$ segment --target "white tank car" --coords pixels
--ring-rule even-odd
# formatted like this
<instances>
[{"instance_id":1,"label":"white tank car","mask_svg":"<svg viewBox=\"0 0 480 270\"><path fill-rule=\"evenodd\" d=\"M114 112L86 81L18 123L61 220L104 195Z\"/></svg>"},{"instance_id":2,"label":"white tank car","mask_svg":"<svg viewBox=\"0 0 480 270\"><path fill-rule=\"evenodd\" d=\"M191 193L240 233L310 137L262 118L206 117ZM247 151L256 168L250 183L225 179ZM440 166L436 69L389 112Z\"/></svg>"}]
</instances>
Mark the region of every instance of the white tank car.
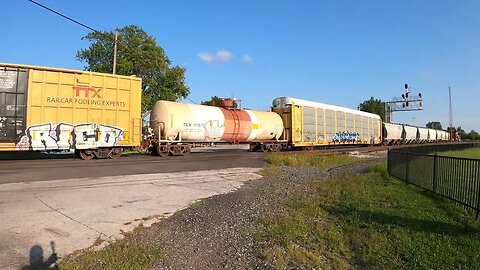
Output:
<instances>
[{"instance_id":1,"label":"white tank car","mask_svg":"<svg viewBox=\"0 0 480 270\"><path fill-rule=\"evenodd\" d=\"M403 140L405 144L415 143L417 138L417 130L418 128L416 127L404 125L403 128L404 129L403 136Z\"/></svg>"},{"instance_id":2,"label":"white tank car","mask_svg":"<svg viewBox=\"0 0 480 270\"><path fill-rule=\"evenodd\" d=\"M388 123L384 123L385 132L384 137L384 143L388 145L393 144L399 144L402 140L402 138L403 126L399 124Z\"/></svg>"},{"instance_id":3,"label":"white tank car","mask_svg":"<svg viewBox=\"0 0 480 270\"><path fill-rule=\"evenodd\" d=\"M150 126L153 130L154 135L161 140L170 141L199 142L245 142L275 140L279 138L283 131L283 124L282 120L278 114L271 112L267 112L236 109L231 109L209 106L166 101L157 101L152 110L150 118Z\"/></svg>"},{"instance_id":4,"label":"white tank car","mask_svg":"<svg viewBox=\"0 0 480 270\"><path fill-rule=\"evenodd\" d=\"M428 142L429 132L430 131L426 128L418 127L418 132L417 143L424 143Z\"/></svg>"}]
</instances>

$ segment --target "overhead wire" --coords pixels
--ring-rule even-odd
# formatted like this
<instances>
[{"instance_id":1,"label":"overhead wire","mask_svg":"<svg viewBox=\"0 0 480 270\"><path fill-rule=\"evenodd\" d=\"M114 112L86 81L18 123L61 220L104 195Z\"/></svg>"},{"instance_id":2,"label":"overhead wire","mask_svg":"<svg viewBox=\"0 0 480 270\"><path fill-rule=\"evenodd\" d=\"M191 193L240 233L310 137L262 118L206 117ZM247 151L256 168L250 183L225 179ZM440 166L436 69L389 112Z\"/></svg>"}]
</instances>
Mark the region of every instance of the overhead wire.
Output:
<instances>
[{"instance_id":1,"label":"overhead wire","mask_svg":"<svg viewBox=\"0 0 480 270\"><path fill-rule=\"evenodd\" d=\"M195 104L199 104L198 103L194 101L187 97L184 98Z\"/></svg>"},{"instance_id":2,"label":"overhead wire","mask_svg":"<svg viewBox=\"0 0 480 270\"><path fill-rule=\"evenodd\" d=\"M110 37L104 33L93 28L81 22L70 17L52 9L36 1L32 0L26 0L38 6L51 12L68 20L81 26L94 32L99 33L107 37ZM189 100L189 101L195 104L199 104L187 97L185 98Z\"/></svg>"},{"instance_id":3,"label":"overhead wire","mask_svg":"<svg viewBox=\"0 0 480 270\"><path fill-rule=\"evenodd\" d=\"M36 1L32 0L26 0L32 3L41 7L42 8L47 10L64 18L81 26L94 32L96 32L105 35L105 34L79 21L67 16L48 7Z\"/></svg>"}]
</instances>

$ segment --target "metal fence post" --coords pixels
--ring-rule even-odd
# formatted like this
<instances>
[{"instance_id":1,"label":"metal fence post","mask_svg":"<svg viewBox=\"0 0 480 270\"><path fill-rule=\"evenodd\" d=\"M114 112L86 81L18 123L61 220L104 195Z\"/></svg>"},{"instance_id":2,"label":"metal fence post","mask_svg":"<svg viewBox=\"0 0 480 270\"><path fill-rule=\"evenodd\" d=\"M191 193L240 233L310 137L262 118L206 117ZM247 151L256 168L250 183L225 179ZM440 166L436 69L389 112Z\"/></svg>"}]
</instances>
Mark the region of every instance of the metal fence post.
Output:
<instances>
[{"instance_id":1,"label":"metal fence post","mask_svg":"<svg viewBox=\"0 0 480 270\"><path fill-rule=\"evenodd\" d=\"M436 152L433 156L433 172L432 187L434 192L437 192L437 155Z\"/></svg>"},{"instance_id":2,"label":"metal fence post","mask_svg":"<svg viewBox=\"0 0 480 270\"><path fill-rule=\"evenodd\" d=\"M405 181L408 182L409 182L409 164L410 162L409 155L410 157L409 153L406 153L406 167L405 171L406 169Z\"/></svg>"},{"instance_id":3,"label":"metal fence post","mask_svg":"<svg viewBox=\"0 0 480 270\"><path fill-rule=\"evenodd\" d=\"M391 173L390 169L391 163L391 159L390 161L391 156L390 149L388 149L387 152L387 169L389 177L391 177Z\"/></svg>"},{"instance_id":4,"label":"metal fence post","mask_svg":"<svg viewBox=\"0 0 480 270\"><path fill-rule=\"evenodd\" d=\"M480 172L479 168L480 162L477 161L476 164L476 175L475 175L478 187L477 201L476 214L476 219L479 220L480 220L480 183L478 183L480 180Z\"/></svg>"}]
</instances>

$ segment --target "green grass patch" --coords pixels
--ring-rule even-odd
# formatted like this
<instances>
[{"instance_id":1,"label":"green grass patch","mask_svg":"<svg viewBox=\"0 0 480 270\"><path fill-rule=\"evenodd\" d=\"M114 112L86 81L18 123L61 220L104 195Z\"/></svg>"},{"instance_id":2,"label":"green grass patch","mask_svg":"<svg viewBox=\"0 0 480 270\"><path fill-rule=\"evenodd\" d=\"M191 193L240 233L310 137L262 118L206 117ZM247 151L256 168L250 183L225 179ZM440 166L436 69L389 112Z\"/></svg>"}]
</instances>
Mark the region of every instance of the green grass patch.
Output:
<instances>
[{"instance_id":1,"label":"green grass patch","mask_svg":"<svg viewBox=\"0 0 480 270\"><path fill-rule=\"evenodd\" d=\"M454 151L438 152L437 154L439 155L453 157L467 158L480 159L480 148L469 148L469 149Z\"/></svg>"},{"instance_id":2,"label":"green grass patch","mask_svg":"<svg viewBox=\"0 0 480 270\"><path fill-rule=\"evenodd\" d=\"M267 156L267 162L274 166L296 166L300 167L311 166L316 166L321 167L335 165L344 165L351 164L357 161L357 158L349 155L317 155L310 153L272 153Z\"/></svg>"},{"instance_id":3,"label":"green grass patch","mask_svg":"<svg viewBox=\"0 0 480 270\"><path fill-rule=\"evenodd\" d=\"M60 269L65 270L102 269L121 270L126 269L150 269L159 261L164 257L164 251L152 244L140 240L141 238L135 236L139 229L137 229L133 232L128 234L123 239L114 241L101 250L97 250L89 249L81 251L66 258L60 263ZM97 245L101 243L101 241L97 241Z\"/></svg>"},{"instance_id":4,"label":"green grass patch","mask_svg":"<svg viewBox=\"0 0 480 270\"><path fill-rule=\"evenodd\" d=\"M277 269L343 269L354 268L377 269L477 269L480 264L480 223L474 219L471 213L436 195L388 177L385 164L374 167L370 173L358 175L344 174L325 181L312 182L304 191L282 204L280 214L273 214L262 222L255 233L260 249L260 255Z\"/></svg>"}]
</instances>

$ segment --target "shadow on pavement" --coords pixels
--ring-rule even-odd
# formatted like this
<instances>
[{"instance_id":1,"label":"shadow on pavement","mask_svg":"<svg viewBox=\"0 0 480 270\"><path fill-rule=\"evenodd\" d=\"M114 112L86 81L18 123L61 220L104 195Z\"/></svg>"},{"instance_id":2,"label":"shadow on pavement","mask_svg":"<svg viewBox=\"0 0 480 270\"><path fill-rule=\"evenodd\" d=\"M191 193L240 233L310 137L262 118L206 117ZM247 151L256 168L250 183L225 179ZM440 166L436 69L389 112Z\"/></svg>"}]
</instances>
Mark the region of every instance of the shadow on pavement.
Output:
<instances>
[{"instance_id":1,"label":"shadow on pavement","mask_svg":"<svg viewBox=\"0 0 480 270\"><path fill-rule=\"evenodd\" d=\"M76 158L75 154L73 153L68 152L64 153L55 153L33 152L20 152L8 151L6 152L0 152L0 160L24 160L45 159L59 159L72 158Z\"/></svg>"},{"instance_id":2,"label":"shadow on pavement","mask_svg":"<svg viewBox=\"0 0 480 270\"><path fill-rule=\"evenodd\" d=\"M55 242L51 240L50 244L52 251L50 256L45 260L44 256L44 252L43 248L39 245L35 245L30 248L30 261L29 265L22 267L21 270L34 270L53 269L58 270L60 269L57 263L58 259L57 254L55 250Z\"/></svg>"}]
</instances>

